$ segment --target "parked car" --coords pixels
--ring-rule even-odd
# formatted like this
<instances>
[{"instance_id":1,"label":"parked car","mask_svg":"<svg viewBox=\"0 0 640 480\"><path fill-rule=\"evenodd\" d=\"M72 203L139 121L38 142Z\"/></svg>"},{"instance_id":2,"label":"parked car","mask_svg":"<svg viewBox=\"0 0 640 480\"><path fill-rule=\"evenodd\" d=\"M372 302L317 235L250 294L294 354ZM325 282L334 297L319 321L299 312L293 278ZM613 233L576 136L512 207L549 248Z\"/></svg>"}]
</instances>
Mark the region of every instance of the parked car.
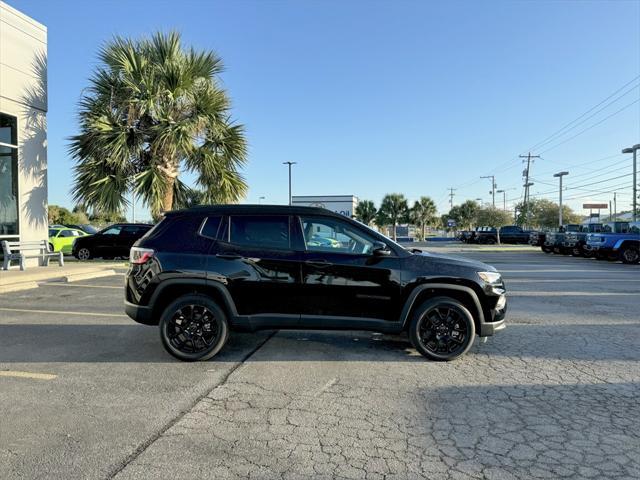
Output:
<instances>
[{"instance_id":1,"label":"parked car","mask_svg":"<svg viewBox=\"0 0 640 480\"><path fill-rule=\"evenodd\" d=\"M511 225L509 226L504 226L499 229L501 243L514 244L525 244L529 242L530 231L524 230L519 226L515 225ZM497 229L492 227L484 227L487 229L478 232L476 238L476 243L490 244L494 244L498 242L498 236Z\"/></svg>"},{"instance_id":2,"label":"parked car","mask_svg":"<svg viewBox=\"0 0 640 480\"><path fill-rule=\"evenodd\" d=\"M202 207L167 213L162 221L132 247L125 291L125 312L139 323L159 326L163 346L173 356L187 362L212 358L224 345L231 331L254 331L262 329L288 329L366 330L390 333L407 332L416 349L423 355L433 360L451 360L466 354L477 335L488 337L505 327L507 302L504 282L495 268L480 262L405 249L390 239L354 220L321 208L247 205L227 205ZM340 243L339 247L313 241L314 233L319 231Z\"/></svg>"},{"instance_id":3,"label":"parked car","mask_svg":"<svg viewBox=\"0 0 640 480\"><path fill-rule=\"evenodd\" d=\"M568 232L578 232L582 226L579 224L567 224L569 225L564 225L557 230L559 231L548 232L545 237L545 241L544 245L550 253L552 252L558 254L566 254L571 253L565 249L564 244L565 234Z\"/></svg>"},{"instance_id":4,"label":"parked car","mask_svg":"<svg viewBox=\"0 0 640 480\"><path fill-rule=\"evenodd\" d=\"M589 234L587 237L586 249L598 258L603 259L620 260L624 263L631 264L636 264L640 262L640 222L626 223L628 222L615 222L612 224L604 224L601 232Z\"/></svg>"},{"instance_id":5,"label":"parked car","mask_svg":"<svg viewBox=\"0 0 640 480\"><path fill-rule=\"evenodd\" d=\"M578 231L569 231L565 233L563 243L564 250L574 256L589 256L589 253L585 249L587 235L590 233L601 232L603 225L600 223L591 223L580 227Z\"/></svg>"},{"instance_id":6,"label":"parked car","mask_svg":"<svg viewBox=\"0 0 640 480\"><path fill-rule=\"evenodd\" d=\"M73 243L76 239L87 235L84 231L72 228L62 227L56 228L49 228L48 232L49 240L49 249L53 252L57 252L61 251L64 253L71 253Z\"/></svg>"},{"instance_id":7,"label":"parked car","mask_svg":"<svg viewBox=\"0 0 640 480\"><path fill-rule=\"evenodd\" d=\"M99 230L93 226L89 224L66 224L65 226L70 228L74 228L83 231L88 234L93 234L98 233Z\"/></svg>"},{"instance_id":8,"label":"parked car","mask_svg":"<svg viewBox=\"0 0 640 480\"><path fill-rule=\"evenodd\" d=\"M77 238L73 243L72 252L75 257L81 260L88 260L92 258L100 257L110 259L117 257L128 257L131 246L154 226L147 224L129 224L121 223L109 226L95 234Z\"/></svg>"},{"instance_id":9,"label":"parked car","mask_svg":"<svg viewBox=\"0 0 640 480\"><path fill-rule=\"evenodd\" d=\"M552 249L551 249L545 245L546 235L547 232L543 231L531 231L529 235L529 239L528 243L532 246L538 246L546 253L551 253Z\"/></svg>"}]
</instances>

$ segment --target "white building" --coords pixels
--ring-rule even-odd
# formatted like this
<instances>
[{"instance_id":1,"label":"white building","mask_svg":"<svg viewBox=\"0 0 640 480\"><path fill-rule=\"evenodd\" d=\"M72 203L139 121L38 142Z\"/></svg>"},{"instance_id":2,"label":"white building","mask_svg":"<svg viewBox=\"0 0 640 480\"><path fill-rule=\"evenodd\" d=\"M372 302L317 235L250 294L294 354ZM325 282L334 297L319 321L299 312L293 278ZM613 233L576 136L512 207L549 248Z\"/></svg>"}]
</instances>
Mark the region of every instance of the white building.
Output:
<instances>
[{"instance_id":1,"label":"white building","mask_svg":"<svg viewBox=\"0 0 640 480\"><path fill-rule=\"evenodd\" d=\"M0 239L43 240L48 237L47 202L47 142L46 117L47 109L47 28L0 0Z\"/></svg>"},{"instance_id":2,"label":"white building","mask_svg":"<svg viewBox=\"0 0 640 480\"><path fill-rule=\"evenodd\" d=\"M324 208L351 218L355 215L355 210L358 203L358 198L353 195L331 195L327 196L292 196L292 205L297 206L310 206Z\"/></svg>"}]
</instances>

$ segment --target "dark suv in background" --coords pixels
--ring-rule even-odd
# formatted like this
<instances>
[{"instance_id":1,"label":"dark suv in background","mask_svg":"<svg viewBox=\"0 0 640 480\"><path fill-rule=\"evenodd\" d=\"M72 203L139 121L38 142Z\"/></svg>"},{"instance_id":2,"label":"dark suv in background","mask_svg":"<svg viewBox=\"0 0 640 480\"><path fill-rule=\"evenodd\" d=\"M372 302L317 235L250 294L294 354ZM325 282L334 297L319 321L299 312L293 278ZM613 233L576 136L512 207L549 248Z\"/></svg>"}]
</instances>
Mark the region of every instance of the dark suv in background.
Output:
<instances>
[{"instance_id":1,"label":"dark suv in background","mask_svg":"<svg viewBox=\"0 0 640 480\"><path fill-rule=\"evenodd\" d=\"M478 262L408 250L356 221L321 208L245 205L202 207L167 213L164 219L131 248L130 267L126 277L125 310L137 322L159 326L162 343L171 355L186 361L210 359L224 346L230 330L251 331L263 329L331 329L364 330L391 333L407 331L413 344L420 353L434 360L451 360L467 352L477 335L488 336L503 328L506 309L505 286L500 274L491 266Z\"/></svg>"},{"instance_id":2,"label":"dark suv in background","mask_svg":"<svg viewBox=\"0 0 640 480\"><path fill-rule=\"evenodd\" d=\"M92 235L77 238L74 242L72 248L72 255L81 260L88 260L92 258L99 257L110 259L117 257L128 257L133 244L151 229L154 225L134 223L128 224L123 223L112 225Z\"/></svg>"}]
</instances>

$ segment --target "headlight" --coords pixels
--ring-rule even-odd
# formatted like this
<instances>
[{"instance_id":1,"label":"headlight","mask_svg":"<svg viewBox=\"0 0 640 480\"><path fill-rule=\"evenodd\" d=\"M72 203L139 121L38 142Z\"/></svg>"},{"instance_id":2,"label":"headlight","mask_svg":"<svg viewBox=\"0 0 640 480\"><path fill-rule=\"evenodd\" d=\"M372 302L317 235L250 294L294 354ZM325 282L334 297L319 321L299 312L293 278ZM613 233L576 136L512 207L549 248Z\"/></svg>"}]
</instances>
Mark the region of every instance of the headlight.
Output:
<instances>
[{"instance_id":1,"label":"headlight","mask_svg":"<svg viewBox=\"0 0 640 480\"><path fill-rule=\"evenodd\" d=\"M501 280L501 274L497 272L478 272L479 277L485 282L491 284L499 283Z\"/></svg>"}]
</instances>

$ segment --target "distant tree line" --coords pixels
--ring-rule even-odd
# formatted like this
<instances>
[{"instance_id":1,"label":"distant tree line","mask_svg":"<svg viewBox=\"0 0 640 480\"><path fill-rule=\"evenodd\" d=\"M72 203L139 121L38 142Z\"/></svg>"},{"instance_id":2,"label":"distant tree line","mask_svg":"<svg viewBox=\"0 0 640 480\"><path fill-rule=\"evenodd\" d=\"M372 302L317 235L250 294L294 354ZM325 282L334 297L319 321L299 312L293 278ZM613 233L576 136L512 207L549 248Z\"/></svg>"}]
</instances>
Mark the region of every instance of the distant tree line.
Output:
<instances>
[{"instance_id":1,"label":"distant tree line","mask_svg":"<svg viewBox=\"0 0 640 480\"><path fill-rule=\"evenodd\" d=\"M64 225L71 224L77 225L88 224L92 224L98 226L106 225L112 223L127 221L123 214L115 213L104 213L95 211L89 212L81 205L74 207L72 211L57 205L48 205L48 221L49 225L58 224Z\"/></svg>"}]
</instances>

